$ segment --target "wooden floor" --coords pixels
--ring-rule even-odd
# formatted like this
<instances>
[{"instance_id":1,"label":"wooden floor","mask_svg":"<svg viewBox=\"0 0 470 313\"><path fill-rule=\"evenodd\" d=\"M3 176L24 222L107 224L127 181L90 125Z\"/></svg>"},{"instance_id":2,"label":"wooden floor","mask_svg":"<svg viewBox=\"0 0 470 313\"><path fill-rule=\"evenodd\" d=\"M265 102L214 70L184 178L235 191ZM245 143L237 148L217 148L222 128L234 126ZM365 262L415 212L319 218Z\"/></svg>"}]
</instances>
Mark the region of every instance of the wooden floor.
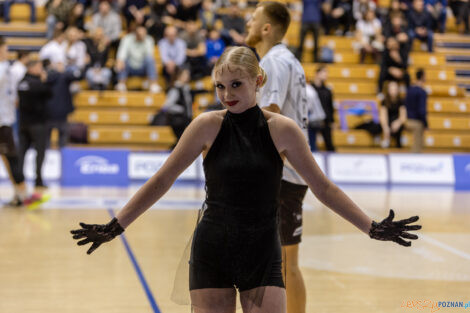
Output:
<instances>
[{"instance_id":1,"label":"wooden floor","mask_svg":"<svg viewBox=\"0 0 470 313\"><path fill-rule=\"evenodd\" d=\"M470 301L470 193L458 193L448 189L417 189L403 188L390 190L383 188L352 187L344 189L372 218L379 219L386 216L389 208L394 208L399 219L419 213L423 227L418 241L409 249L392 243L372 241L320 204L309 193L305 205L303 242L301 246L301 265L307 288L307 312L324 313L412 312L419 309L407 307L408 301L428 300L433 302L444 301ZM0 313L33 312L37 313L96 312L102 313L139 312L154 312L121 240L116 240L101 247L91 256L86 255L84 247L77 247L69 234L69 230L77 227L79 222L103 223L110 219L108 208L118 209L136 188L121 189L103 188L62 189L54 186L49 191L53 199L37 211L0 209ZM125 235L161 312L190 312L188 307L174 304L170 299L176 267L195 224L197 209L205 194L200 187L177 186L172 189L159 204L128 228ZM11 191L7 185L1 185L0 190L1 200L7 199ZM462 308L440 308L441 312L457 313L466 311ZM418 311L435 312L439 309L422 308Z\"/></svg>"}]
</instances>

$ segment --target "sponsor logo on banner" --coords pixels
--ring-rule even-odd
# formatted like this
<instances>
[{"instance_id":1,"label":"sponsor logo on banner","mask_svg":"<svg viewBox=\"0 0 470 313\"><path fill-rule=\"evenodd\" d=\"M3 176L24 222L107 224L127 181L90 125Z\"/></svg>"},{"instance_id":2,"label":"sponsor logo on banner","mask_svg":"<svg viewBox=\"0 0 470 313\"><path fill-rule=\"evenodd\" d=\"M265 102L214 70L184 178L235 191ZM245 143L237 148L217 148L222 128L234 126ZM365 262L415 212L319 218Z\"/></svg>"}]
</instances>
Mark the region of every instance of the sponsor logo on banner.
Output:
<instances>
[{"instance_id":1,"label":"sponsor logo on banner","mask_svg":"<svg viewBox=\"0 0 470 313\"><path fill-rule=\"evenodd\" d=\"M455 182L455 188L459 190L470 190L470 154L465 155L454 155Z\"/></svg>"},{"instance_id":2,"label":"sponsor logo on banner","mask_svg":"<svg viewBox=\"0 0 470 313\"><path fill-rule=\"evenodd\" d=\"M130 153L129 157L129 161L128 174L130 179L148 179L160 169L168 158L170 154L168 153ZM202 179L198 172L197 163L200 160L198 159L186 169L178 178L184 180L191 180Z\"/></svg>"},{"instance_id":3,"label":"sponsor logo on banner","mask_svg":"<svg viewBox=\"0 0 470 313\"><path fill-rule=\"evenodd\" d=\"M43 180L56 180L60 179L61 175L61 155L60 151L56 150L47 150L45 156L42 168ZM29 149L25 157L24 174L26 179L31 180L36 178L35 164L36 156L36 151L32 149ZM0 162L0 179L9 179L8 174L4 166L3 162Z\"/></svg>"},{"instance_id":4,"label":"sponsor logo on banner","mask_svg":"<svg viewBox=\"0 0 470 313\"><path fill-rule=\"evenodd\" d=\"M385 155L358 155L330 154L328 157L328 173L330 178L334 181L344 183L387 183L388 181L387 161Z\"/></svg>"},{"instance_id":5,"label":"sponsor logo on banner","mask_svg":"<svg viewBox=\"0 0 470 313\"><path fill-rule=\"evenodd\" d=\"M66 148L62 150L62 184L66 186L127 186L129 182L128 175L128 150L108 149L84 149Z\"/></svg>"},{"instance_id":6,"label":"sponsor logo on banner","mask_svg":"<svg viewBox=\"0 0 470 313\"><path fill-rule=\"evenodd\" d=\"M390 154L390 163L391 179L392 183L406 183L429 184L454 184L455 180L453 159L452 155L414 155L400 154L398 155Z\"/></svg>"}]
</instances>

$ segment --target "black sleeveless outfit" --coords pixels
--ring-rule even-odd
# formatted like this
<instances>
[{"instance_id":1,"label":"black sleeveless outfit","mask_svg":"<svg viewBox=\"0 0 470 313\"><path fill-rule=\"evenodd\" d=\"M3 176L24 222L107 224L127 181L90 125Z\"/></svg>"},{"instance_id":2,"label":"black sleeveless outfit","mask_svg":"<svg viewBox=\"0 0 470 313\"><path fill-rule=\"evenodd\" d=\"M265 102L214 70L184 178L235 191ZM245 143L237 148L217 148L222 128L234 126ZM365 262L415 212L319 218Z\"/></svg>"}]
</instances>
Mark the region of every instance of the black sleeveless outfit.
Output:
<instances>
[{"instance_id":1,"label":"black sleeveless outfit","mask_svg":"<svg viewBox=\"0 0 470 313\"><path fill-rule=\"evenodd\" d=\"M206 288L237 288L240 292L263 286L273 286L284 287L282 276L282 256L277 224L278 200L283 167L283 162L272 140L266 120L259 106L255 106L238 115L227 111L218 134L203 163L206 181L206 197L204 214L195 231L192 243L190 261L190 290Z\"/></svg>"}]
</instances>

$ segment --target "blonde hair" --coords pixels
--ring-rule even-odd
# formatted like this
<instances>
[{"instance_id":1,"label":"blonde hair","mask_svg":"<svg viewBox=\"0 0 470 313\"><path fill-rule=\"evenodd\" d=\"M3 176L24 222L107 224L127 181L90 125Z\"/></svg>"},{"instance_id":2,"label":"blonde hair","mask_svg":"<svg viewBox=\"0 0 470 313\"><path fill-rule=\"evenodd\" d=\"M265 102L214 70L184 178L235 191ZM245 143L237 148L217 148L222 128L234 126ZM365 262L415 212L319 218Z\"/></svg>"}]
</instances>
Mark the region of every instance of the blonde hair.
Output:
<instances>
[{"instance_id":1,"label":"blonde hair","mask_svg":"<svg viewBox=\"0 0 470 313\"><path fill-rule=\"evenodd\" d=\"M223 68L228 67L228 70L231 71L230 66L240 68L246 72L251 78L257 78L260 74L262 77L262 82L258 87L264 86L267 80L267 75L265 71L260 66L257 58L254 52L250 49L241 45L236 47L228 47L217 61L215 64L212 74L213 79L215 79L215 73L220 70L220 72Z\"/></svg>"}]
</instances>

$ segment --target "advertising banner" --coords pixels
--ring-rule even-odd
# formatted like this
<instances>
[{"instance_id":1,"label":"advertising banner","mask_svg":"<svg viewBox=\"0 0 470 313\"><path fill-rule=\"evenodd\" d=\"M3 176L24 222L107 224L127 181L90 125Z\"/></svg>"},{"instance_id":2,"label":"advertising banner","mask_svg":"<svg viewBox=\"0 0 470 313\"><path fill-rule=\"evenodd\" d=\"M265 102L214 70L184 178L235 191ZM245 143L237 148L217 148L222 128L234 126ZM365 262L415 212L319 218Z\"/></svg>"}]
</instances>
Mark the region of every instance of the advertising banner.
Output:
<instances>
[{"instance_id":1,"label":"advertising banner","mask_svg":"<svg viewBox=\"0 0 470 313\"><path fill-rule=\"evenodd\" d=\"M389 158L390 162L391 183L414 184L424 184L447 185L454 184L455 180L454 172L453 155L425 154L390 154Z\"/></svg>"},{"instance_id":2,"label":"advertising banner","mask_svg":"<svg viewBox=\"0 0 470 313\"><path fill-rule=\"evenodd\" d=\"M336 154L330 154L328 157L328 174L331 179L336 182L341 183L387 183L389 178L388 175L386 156L382 155Z\"/></svg>"}]
</instances>

